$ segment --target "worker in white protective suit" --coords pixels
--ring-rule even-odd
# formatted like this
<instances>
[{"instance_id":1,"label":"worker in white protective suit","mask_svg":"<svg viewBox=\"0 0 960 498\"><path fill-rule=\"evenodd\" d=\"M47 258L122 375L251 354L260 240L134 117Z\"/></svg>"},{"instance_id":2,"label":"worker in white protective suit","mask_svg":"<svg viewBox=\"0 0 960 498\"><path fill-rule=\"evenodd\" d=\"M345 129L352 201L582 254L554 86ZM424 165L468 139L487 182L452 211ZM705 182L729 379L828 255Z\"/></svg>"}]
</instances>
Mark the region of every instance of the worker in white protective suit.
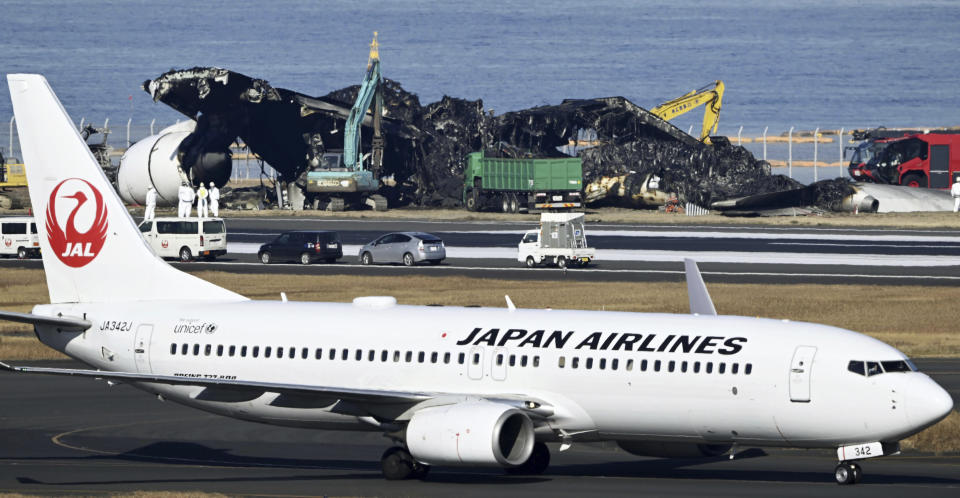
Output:
<instances>
[{"instance_id":1,"label":"worker in white protective suit","mask_svg":"<svg viewBox=\"0 0 960 498\"><path fill-rule=\"evenodd\" d=\"M178 217L182 218L186 218L190 217L194 195L193 190L188 186L186 182L183 182L179 188L178 193Z\"/></svg>"},{"instance_id":2,"label":"worker in white protective suit","mask_svg":"<svg viewBox=\"0 0 960 498\"><path fill-rule=\"evenodd\" d=\"M951 194L954 199L954 212L960 211L960 175L957 175L954 183L951 188Z\"/></svg>"},{"instance_id":3,"label":"worker in white protective suit","mask_svg":"<svg viewBox=\"0 0 960 498\"><path fill-rule=\"evenodd\" d=\"M148 189L146 195L144 217L145 221L153 220L155 216L155 210L157 199L157 193L154 187L151 185Z\"/></svg>"},{"instance_id":4,"label":"worker in white protective suit","mask_svg":"<svg viewBox=\"0 0 960 498\"><path fill-rule=\"evenodd\" d=\"M210 188L208 189L209 195L209 206L213 217L219 217L219 204L220 194L219 189L215 185L213 181L209 183Z\"/></svg>"},{"instance_id":5,"label":"worker in white protective suit","mask_svg":"<svg viewBox=\"0 0 960 498\"><path fill-rule=\"evenodd\" d=\"M201 182L197 191L197 210L199 218L204 218L208 217L208 192L205 187L203 183Z\"/></svg>"}]
</instances>

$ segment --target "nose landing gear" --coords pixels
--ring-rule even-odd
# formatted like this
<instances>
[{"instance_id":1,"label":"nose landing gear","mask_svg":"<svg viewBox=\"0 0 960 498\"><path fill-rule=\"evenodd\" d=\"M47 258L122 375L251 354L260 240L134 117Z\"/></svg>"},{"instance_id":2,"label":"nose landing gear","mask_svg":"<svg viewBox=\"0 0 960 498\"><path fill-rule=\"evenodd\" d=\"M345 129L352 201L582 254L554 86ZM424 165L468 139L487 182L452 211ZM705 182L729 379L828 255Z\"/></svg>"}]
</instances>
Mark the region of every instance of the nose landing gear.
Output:
<instances>
[{"instance_id":1,"label":"nose landing gear","mask_svg":"<svg viewBox=\"0 0 960 498\"><path fill-rule=\"evenodd\" d=\"M862 475L862 471L859 465L852 462L842 461L835 467L835 478L838 485L851 485L860 482Z\"/></svg>"}]
</instances>

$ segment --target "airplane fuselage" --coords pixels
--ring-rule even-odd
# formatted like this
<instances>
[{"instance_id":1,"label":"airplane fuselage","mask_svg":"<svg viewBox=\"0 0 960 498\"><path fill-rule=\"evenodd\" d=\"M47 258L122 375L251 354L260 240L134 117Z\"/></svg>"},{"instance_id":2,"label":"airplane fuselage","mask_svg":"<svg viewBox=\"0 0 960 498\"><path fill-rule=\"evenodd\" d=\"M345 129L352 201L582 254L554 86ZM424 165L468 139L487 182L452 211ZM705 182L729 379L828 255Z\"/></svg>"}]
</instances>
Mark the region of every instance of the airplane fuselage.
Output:
<instances>
[{"instance_id":1,"label":"airplane fuselage","mask_svg":"<svg viewBox=\"0 0 960 498\"><path fill-rule=\"evenodd\" d=\"M211 379L235 379L439 393L467 393L478 397L518 392L519 399L550 399L547 426L537 431L538 440L557 440L557 433L573 434L576 441L653 441L828 448L871 441L896 441L934 421L922 397L936 385L927 375L912 370L867 376L850 370L850 362L910 362L896 349L861 334L822 325L747 317L447 307L416 307L385 304L315 303L246 301L227 303L160 302L37 306L34 314L83 316L94 324L86 332L61 332L38 326L41 341L98 369ZM303 427L380 430L375 420L404 418L390 407L359 410L336 400L299 399L267 392L250 397L212 388L139 383L138 387L186 405L246 420Z\"/></svg>"}]
</instances>

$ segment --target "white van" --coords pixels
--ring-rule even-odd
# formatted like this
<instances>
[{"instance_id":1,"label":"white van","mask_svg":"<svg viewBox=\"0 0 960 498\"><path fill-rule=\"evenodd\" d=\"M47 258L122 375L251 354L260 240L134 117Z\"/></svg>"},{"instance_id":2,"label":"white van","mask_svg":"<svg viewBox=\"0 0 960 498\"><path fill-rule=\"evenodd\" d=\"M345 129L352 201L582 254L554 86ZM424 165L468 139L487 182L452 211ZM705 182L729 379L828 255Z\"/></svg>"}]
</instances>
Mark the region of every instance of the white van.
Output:
<instances>
[{"instance_id":1,"label":"white van","mask_svg":"<svg viewBox=\"0 0 960 498\"><path fill-rule=\"evenodd\" d=\"M227 238L224 220L220 218L172 218L156 218L152 220L142 222L139 226L143 237L160 257L169 258L178 258L183 262L187 262L199 257L212 260L218 256L226 254Z\"/></svg>"},{"instance_id":2,"label":"white van","mask_svg":"<svg viewBox=\"0 0 960 498\"><path fill-rule=\"evenodd\" d=\"M33 217L7 217L0 219L0 256L7 257L14 254L20 259L40 256L40 246L36 223Z\"/></svg>"}]
</instances>

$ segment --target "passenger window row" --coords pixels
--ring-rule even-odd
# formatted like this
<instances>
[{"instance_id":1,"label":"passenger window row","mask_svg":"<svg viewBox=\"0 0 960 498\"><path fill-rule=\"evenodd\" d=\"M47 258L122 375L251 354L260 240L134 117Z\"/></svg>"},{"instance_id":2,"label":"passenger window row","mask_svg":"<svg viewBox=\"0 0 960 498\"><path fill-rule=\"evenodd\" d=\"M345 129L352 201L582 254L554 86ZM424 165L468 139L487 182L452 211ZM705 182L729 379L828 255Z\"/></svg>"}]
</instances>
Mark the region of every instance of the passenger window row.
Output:
<instances>
[{"instance_id":1,"label":"passenger window row","mask_svg":"<svg viewBox=\"0 0 960 498\"><path fill-rule=\"evenodd\" d=\"M650 371L655 372L663 371L672 373L677 371L681 373L730 374L738 374L742 372L739 363L730 363L728 368L727 362L719 362L715 364L713 362L662 360L650 360L644 359L639 361L639 371L644 372ZM583 358L582 362L580 357L571 357L569 363L564 355L558 358L558 367L576 369L580 368L591 369L595 367L600 370L618 370L621 365L620 360L615 358L608 360L604 358L596 359L591 357ZM623 370L628 371L633 371L635 366L635 359L627 359L623 364ZM749 376L752 372L752 363L743 364L742 373Z\"/></svg>"},{"instance_id":2,"label":"passenger window row","mask_svg":"<svg viewBox=\"0 0 960 498\"><path fill-rule=\"evenodd\" d=\"M313 352L313 359L320 360L325 357L329 360L349 360L374 362L379 358L380 362L430 363L435 364L439 363L448 364L454 361L461 365L466 364L466 353L462 352L454 354L450 352L431 352L415 351L380 350L379 354L373 349L368 350L343 348L328 348L324 355L324 348L316 348ZM241 357L270 358L307 359L311 357L309 348L259 346L236 346L188 344L170 343L170 355L193 356ZM540 367L540 357L524 355L509 355L509 366ZM474 352L472 362L477 365L480 360L480 355ZM497 365L503 365L504 355L500 353L497 357Z\"/></svg>"}]
</instances>

